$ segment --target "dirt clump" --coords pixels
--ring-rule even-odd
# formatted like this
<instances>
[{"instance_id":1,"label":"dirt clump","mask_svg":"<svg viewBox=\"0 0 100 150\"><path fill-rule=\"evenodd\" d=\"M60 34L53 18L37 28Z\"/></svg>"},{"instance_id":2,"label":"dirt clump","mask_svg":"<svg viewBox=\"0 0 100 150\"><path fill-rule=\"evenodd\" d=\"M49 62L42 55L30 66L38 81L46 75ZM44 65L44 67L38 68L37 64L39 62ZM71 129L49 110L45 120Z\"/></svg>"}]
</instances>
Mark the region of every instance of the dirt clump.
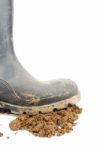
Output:
<instances>
[{"instance_id":1,"label":"dirt clump","mask_svg":"<svg viewBox=\"0 0 100 150\"><path fill-rule=\"evenodd\" d=\"M4 134L0 132L0 137L4 136L2 135Z\"/></svg>"},{"instance_id":2,"label":"dirt clump","mask_svg":"<svg viewBox=\"0 0 100 150\"><path fill-rule=\"evenodd\" d=\"M67 105L69 106L65 109L60 110L56 110L52 112L45 114L40 113L35 115L31 115L23 114L21 115L10 123L9 125L10 127L13 131L22 130L26 130L37 136L44 137L58 136L63 135L63 134L71 132L73 130L73 126L77 125L76 124L75 121L77 120L79 115L82 111L82 109L75 105Z\"/></svg>"}]
</instances>

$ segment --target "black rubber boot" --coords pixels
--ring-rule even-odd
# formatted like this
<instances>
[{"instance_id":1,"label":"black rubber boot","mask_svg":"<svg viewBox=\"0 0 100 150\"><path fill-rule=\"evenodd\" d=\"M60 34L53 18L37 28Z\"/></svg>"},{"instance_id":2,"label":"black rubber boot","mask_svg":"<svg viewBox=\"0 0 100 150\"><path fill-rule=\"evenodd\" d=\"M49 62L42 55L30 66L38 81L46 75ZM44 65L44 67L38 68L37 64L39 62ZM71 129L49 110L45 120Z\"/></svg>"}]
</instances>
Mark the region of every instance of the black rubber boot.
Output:
<instances>
[{"instance_id":1,"label":"black rubber boot","mask_svg":"<svg viewBox=\"0 0 100 150\"><path fill-rule=\"evenodd\" d=\"M13 26L13 0L0 0L0 106L1 108L10 109L12 113L20 114L24 112L30 114L40 112L44 113L52 111L54 109L61 109L66 107L70 103L74 104L79 101L80 97L79 96L79 92L76 84L72 81L68 79L62 79L50 81L42 82L40 82L29 74L21 65L16 56L13 49L12 24Z\"/></svg>"}]
</instances>

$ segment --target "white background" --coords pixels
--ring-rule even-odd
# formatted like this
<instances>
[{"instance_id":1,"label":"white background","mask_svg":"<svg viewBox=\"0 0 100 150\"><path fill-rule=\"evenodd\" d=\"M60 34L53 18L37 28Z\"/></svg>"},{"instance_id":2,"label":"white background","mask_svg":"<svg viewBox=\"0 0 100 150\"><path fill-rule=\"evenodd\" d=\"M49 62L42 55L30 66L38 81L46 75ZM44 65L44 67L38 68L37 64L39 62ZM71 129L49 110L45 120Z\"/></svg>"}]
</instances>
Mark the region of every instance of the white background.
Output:
<instances>
[{"instance_id":1,"label":"white background","mask_svg":"<svg viewBox=\"0 0 100 150\"><path fill-rule=\"evenodd\" d=\"M0 131L4 132L4 137L0 139L0 149L6 150L7 149L13 150L14 149L22 149L26 150L31 149L44 150L51 149L51 150L55 149L60 150L64 149L73 150L87 149L100 150L100 1L98 0L15 0L14 7L15 5L14 18L14 45L16 53L20 61L29 72L34 76L40 80L47 80L57 78L70 78L74 80L78 85L81 92L81 100L79 104L83 109L83 112L78 121L78 125L74 129L74 131L69 134L60 137L46 138L41 138L30 136L28 132L19 132L16 136L8 127L8 123L15 117L10 115L0 115ZM10 140L6 139L6 136L10 136Z\"/></svg>"}]
</instances>

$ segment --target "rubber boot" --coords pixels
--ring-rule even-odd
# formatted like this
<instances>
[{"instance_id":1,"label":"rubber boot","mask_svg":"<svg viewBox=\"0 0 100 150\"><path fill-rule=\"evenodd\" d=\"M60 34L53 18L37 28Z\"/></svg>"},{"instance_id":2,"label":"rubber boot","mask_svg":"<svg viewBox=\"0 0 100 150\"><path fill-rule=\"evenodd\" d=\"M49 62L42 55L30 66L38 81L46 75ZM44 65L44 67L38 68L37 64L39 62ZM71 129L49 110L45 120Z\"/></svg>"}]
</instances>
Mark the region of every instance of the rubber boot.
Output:
<instances>
[{"instance_id":1,"label":"rubber boot","mask_svg":"<svg viewBox=\"0 0 100 150\"><path fill-rule=\"evenodd\" d=\"M66 108L69 103L74 104L75 104L79 101L80 97L78 88L76 84L71 80L67 79L61 79L49 81L41 82L36 79L29 74L22 66L16 56L14 51L13 44L13 31L12 33L13 25L13 0L0 0L0 107L6 109L10 109L12 113L18 114L25 113L32 114L40 112L45 113L49 112L55 109L61 109Z\"/></svg>"}]
</instances>

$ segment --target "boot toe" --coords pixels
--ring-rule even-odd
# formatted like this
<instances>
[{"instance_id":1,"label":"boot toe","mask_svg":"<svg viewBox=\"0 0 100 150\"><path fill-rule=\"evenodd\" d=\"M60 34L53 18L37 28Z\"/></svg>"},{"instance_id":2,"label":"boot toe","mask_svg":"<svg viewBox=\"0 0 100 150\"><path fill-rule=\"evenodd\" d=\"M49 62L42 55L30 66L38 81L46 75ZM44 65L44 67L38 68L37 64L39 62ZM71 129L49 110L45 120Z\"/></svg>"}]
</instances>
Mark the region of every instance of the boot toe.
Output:
<instances>
[{"instance_id":1,"label":"boot toe","mask_svg":"<svg viewBox=\"0 0 100 150\"><path fill-rule=\"evenodd\" d=\"M58 102L69 99L73 97L78 95L79 93L78 87L77 86L75 82L71 80L67 79L61 79L59 80L47 82L48 85L45 92L43 93L47 93L42 97L41 98L38 104L38 105L42 105L55 103Z\"/></svg>"}]
</instances>

